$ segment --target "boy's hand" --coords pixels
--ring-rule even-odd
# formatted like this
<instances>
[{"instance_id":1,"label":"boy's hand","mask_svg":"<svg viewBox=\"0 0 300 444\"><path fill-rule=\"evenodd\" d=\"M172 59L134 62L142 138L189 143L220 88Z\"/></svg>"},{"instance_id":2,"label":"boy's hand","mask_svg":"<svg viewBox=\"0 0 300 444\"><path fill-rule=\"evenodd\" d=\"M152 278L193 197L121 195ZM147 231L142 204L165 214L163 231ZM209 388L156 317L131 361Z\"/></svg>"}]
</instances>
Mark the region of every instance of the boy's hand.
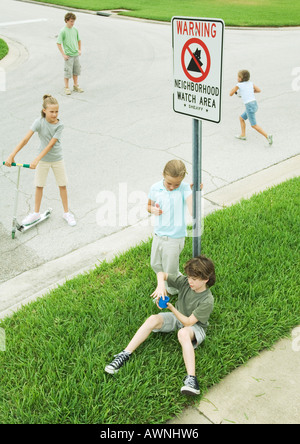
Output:
<instances>
[{"instance_id":1,"label":"boy's hand","mask_svg":"<svg viewBox=\"0 0 300 444\"><path fill-rule=\"evenodd\" d=\"M68 60L69 58L69 56L65 54L63 54L63 56L64 60Z\"/></svg>"}]
</instances>

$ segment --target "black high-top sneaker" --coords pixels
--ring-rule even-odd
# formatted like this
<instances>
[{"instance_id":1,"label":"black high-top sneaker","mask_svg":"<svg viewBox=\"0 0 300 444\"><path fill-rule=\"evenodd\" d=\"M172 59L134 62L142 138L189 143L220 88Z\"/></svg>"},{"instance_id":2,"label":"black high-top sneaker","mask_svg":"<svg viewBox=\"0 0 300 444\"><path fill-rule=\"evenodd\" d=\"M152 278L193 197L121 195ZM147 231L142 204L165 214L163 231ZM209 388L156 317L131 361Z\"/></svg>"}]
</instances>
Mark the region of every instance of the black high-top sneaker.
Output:
<instances>
[{"instance_id":1,"label":"black high-top sneaker","mask_svg":"<svg viewBox=\"0 0 300 444\"><path fill-rule=\"evenodd\" d=\"M196 376L187 375L184 379L184 381L183 379L184 385L181 389L181 393L187 395L198 395L200 394L199 385Z\"/></svg>"},{"instance_id":2,"label":"black high-top sneaker","mask_svg":"<svg viewBox=\"0 0 300 444\"><path fill-rule=\"evenodd\" d=\"M123 351L116 355L114 355L115 359L109 364L105 367L105 371L110 374L113 374L119 371L119 370L130 357L131 355L131 353L124 351Z\"/></svg>"}]
</instances>

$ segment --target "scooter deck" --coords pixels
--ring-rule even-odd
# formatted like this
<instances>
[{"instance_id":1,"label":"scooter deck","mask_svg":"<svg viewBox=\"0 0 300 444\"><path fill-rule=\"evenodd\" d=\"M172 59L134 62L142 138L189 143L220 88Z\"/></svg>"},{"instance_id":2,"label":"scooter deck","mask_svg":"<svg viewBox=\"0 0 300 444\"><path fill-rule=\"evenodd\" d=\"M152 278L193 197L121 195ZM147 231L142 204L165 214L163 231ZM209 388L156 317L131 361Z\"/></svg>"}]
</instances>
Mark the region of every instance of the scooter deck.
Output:
<instances>
[{"instance_id":1,"label":"scooter deck","mask_svg":"<svg viewBox=\"0 0 300 444\"><path fill-rule=\"evenodd\" d=\"M42 213L40 218L34 222L28 225L17 225L17 229L21 232L27 231L29 229L33 227L47 219L50 215L52 211L52 208L48 208L44 213Z\"/></svg>"}]
</instances>

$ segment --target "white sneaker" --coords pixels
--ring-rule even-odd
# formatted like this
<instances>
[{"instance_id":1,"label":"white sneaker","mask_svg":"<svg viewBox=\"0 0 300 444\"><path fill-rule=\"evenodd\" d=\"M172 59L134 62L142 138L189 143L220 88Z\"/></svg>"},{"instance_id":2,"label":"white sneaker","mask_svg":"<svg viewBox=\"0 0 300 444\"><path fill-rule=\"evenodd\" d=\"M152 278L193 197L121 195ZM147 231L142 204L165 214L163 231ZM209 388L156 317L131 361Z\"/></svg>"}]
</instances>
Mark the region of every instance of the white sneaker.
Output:
<instances>
[{"instance_id":1,"label":"white sneaker","mask_svg":"<svg viewBox=\"0 0 300 444\"><path fill-rule=\"evenodd\" d=\"M63 218L67 221L68 225L73 226L77 225L76 224L76 222L73 214L69 212L63 214Z\"/></svg>"},{"instance_id":2,"label":"white sneaker","mask_svg":"<svg viewBox=\"0 0 300 444\"><path fill-rule=\"evenodd\" d=\"M240 140L247 140L246 136L237 135L234 137Z\"/></svg>"},{"instance_id":3,"label":"white sneaker","mask_svg":"<svg viewBox=\"0 0 300 444\"><path fill-rule=\"evenodd\" d=\"M31 213L22 221L22 225L30 225L34 223L35 222L40 219L40 213Z\"/></svg>"}]
</instances>

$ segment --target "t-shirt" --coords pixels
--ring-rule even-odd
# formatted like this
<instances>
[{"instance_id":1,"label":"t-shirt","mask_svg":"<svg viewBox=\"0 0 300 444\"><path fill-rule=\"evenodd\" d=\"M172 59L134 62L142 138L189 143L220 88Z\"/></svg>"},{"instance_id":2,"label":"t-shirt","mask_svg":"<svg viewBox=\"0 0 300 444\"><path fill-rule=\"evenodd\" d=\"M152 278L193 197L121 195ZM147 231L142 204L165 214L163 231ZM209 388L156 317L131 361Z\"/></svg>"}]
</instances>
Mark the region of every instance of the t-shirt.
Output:
<instances>
[{"instance_id":1,"label":"t-shirt","mask_svg":"<svg viewBox=\"0 0 300 444\"><path fill-rule=\"evenodd\" d=\"M34 132L38 133L40 140L39 154L47 146L52 138L58 139L57 141L50 151L42 158L42 161L53 162L58 161L63 159L61 140L62 131L64 126L59 120L57 124L52 124L47 121L46 118L40 117L35 120L32 125L30 129Z\"/></svg>"},{"instance_id":2,"label":"t-shirt","mask_svg":"<svg viewBox=\"0 0 300 444\"><path fill-rule=\"evenodd\" d=\"M254 91L254 87L252 82L251 81L247 81L245 82L241 82L237 83L241 97L244 103L245 104L256 100L255 98Z\"/></svg>"},{"instance_id":3,"label":"t-shirt","mask_svg":"<svg viewBox=\"0 0 300 444\"><path fill-rule=\"evenodd\" d=\"M175 275L168 275L167 283L171 286L176 288L179 290L178 297L175 307L181 314L188 317L194 314L198 321L197 323L206 331L209 324L208 320L213 310L214 303L214 299L210 289L208 288L204 291L200 293L196 292L190 288L187 277L182 275L177 276Z\"/></svg>"},{"instance_id":4,"label":"t-shirt","mask_svg":"<svg viewBox=\"0 0 300 444\"><path fill-rule=\"evenodd\" d=\"M158 204L163 212L160 216L155 216L155 233L159 236L167 236L173 238L181 238L187 236L186 224L187 226L186 217L186 211L187 209L186 200L192 193L192 191L189 184L182 181L179 187L171 191L167 190L164 185L164 179L151 186L148 196L148 198Z\"/></svg>"},{"instance_id":5,"label":"t-shirt","mask_svg":"<svg viewBox=\"0 0 300 444\"><path fill-rule=\"evenodd\" d=\"M66 25L65 27L61 29L58 36L57 43L62 44L64 49L65 54L69 56L77 56L79 55L78 50L78 41L80 41L79 33L77 29L73 26L72 28L68 28Z\"/></svg>"}]
</instances>

